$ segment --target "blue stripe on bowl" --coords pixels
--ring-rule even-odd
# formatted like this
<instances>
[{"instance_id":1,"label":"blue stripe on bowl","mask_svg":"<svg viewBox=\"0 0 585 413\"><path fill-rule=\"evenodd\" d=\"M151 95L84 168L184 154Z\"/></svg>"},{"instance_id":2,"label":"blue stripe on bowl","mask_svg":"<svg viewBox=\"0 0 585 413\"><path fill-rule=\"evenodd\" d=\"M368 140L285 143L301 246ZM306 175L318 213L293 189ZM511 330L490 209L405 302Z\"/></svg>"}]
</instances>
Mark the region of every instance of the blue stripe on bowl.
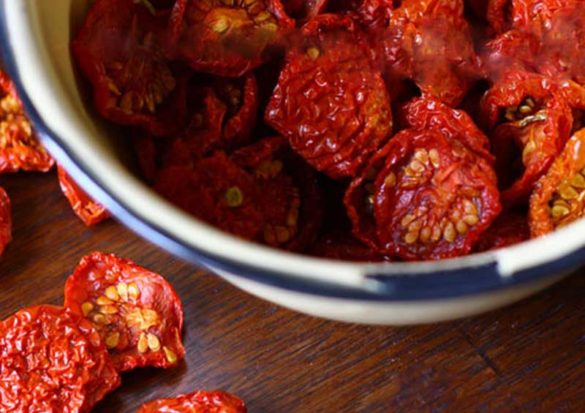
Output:
<instances>
[{"instance_id":1,"label":"blue stripe on bowl","mask_svg":"<svg viewBox=\"0 0 585 413\"><path fill-rule=\"evenodd\" d=\"M126 226L146 239L170 252L195 264L213 270L219 270L263 284L284 289L318 296L376 301L407 301L454 298L489 292L524 284L548 277L577 268L585 256L585 248L579 250L553 262L523 271L511 277L501 277L498 271L496 262L453 270L404 276L396 275L386 275L382 271L366 276L375 288L352 288L334 284L300 279L284 272L275 272L252 266L244 265L236 260L227 259L182 243L155 222L150 222L141 215L140 211L132 210L124 201L113 196L97 176L90 173L62 139L54 133L48 123L37 112L30 96L24 93L23 82L12 55L12 46L6 24L4 2L0 2L0 46L5 68L11 76L18 90L29 117L43 142L55 157L77 181L85 183L84 187L101 202Z\"/></svg>"}]
</instances>

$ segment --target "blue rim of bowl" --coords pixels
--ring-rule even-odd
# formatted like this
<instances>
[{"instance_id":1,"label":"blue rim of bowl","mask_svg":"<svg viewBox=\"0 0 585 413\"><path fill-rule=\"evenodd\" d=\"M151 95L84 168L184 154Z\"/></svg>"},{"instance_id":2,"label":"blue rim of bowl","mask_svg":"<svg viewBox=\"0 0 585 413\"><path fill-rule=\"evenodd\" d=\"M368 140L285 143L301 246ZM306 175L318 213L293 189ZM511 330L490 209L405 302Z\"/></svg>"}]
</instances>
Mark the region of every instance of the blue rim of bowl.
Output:
<instances>
[{"instance_id":1,"label":"blue rim of bowl","mask_svg":"<svg viewBox=\"0 0 585 413\"><path fill-rule=\"evenodd\" d=\"M189 246L176 239L156 223L148 220L112 194L99 178L88 171L67 145L52 129L36 110L32 100L25 90L21 76L12 55L12 47L6 25L4 3L0 2L0 50L5 68L15 84L26 111L42 141L56 158L89 193L105 205L120 222L144 238L166 250L187 260L192 263L209 269L223 271L245 279L281 289L322 297L375 301L403 302L448 299L482 294L529 283L577 268L583 261L585 247L554 261L518 272L508 277L501 277L495 260L479 265L427 273L402 275L398 274L371 273L364 276L375 284L375 288L363 289L336 284L298 278L283 272L276 272L248 265Z\"/></svg>"}]
</instances>

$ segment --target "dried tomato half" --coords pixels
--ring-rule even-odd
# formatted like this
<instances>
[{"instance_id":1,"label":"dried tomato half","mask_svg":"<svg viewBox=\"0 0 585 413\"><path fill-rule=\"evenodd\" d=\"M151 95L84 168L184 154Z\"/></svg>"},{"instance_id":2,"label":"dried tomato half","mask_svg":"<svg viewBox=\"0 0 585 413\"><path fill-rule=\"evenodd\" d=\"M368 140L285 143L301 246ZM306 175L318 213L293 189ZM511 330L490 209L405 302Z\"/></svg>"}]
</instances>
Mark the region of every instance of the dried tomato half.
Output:
<instances>
[{"instance_id":1,"label":"dried tomato half","mask_svg":"<svg viewBox=\"0 0 585 413\"><path fill-rule=\"evenodd\" d=\"M530 199L529 220L531 233L533 237L544 235L570 223L585 215L585 129L581 129L570 138L562 152L555 160L545 176L539 180Z\"/></svg>"},{"instance_id":2,"label":"dried tomato half","mask_svg":"<svg viewBox=\"0 0 585 413\"><path fill-rule=\"evenodd\" d=\"M81 71L93 87L93 98L96 109L104 118L120 124L141 126L154 135L159 136L172 135L182 128L185 119L185 95L183 75L173 68L167 58L168 48L167 34L169 21L168 13L155 11L145 6L149 2L139 2L132 0L96 0L86 17L82 27L71 44L73 55Z\"/></svg>"},{"instance_id":3,"label":"dried tomato half","mask_svg":"<svg viewBox=\"0 0 585 413\"><path fill-rule=\"evenodd\" d=\"M294 18L311 18L324 11L326 7L330 0L285 0L283 4L287 14Z\"/></svg>"},{"instance_id":4,"label":"dried tomato half","mask_svg":"<svg viewBox=\"0 0 585 413\"><path fill-rule=\"evenodd\" d=\"M161 413L159 412L174 413L246 413L247 411L244 401L235 396L223 391L216 390L214 391L197 391L193 393L170 398L162 399L149 402L141 406L137 413Z\"/></svg>"},{"instance_id":5,"label":"dried tomato half","mask_svg":"<svg viewBox=\"0 0 585 413\"><path fill-rule=\"evenodd\" d=\"M40 143L32 128L31 124L26 116L13 84L6 74L0 68L0 173L9 172L16 172L20 170L45 172L51 169L55 163Z\"/></svg>"},{"instance_id":6,"label":"dried tomato half","mask_svg":"<svg viewBox=\"0 0 585 413\"><path fill-rule=\"evenodd\" d=\"M173 11L172 35L175 39L177 55L196 70L222 76L240 77L265 62L272 49L281 44L285 35L294 27L294 22L285 12L284 7L279 0L178 0Z\"/></svg>"},{"instance_id":7,"label":"dried tomato half","mask_svg":"<svg viewBox=\"0 0 585 413\"><path fill-rule=\"evenodd\" d=\"M282 248L294 250L305 248L314 238L321 219L320 198L315 176L305 163L290 151L283 138L269 138L237 151L230 157L225 152L218 152L197 162L192 166L171 166L162 170L155 185L157 191L172 202L193 215L225 231L249 240L253 240Z\"/></svg>"},{"instance_id":8,"label":"dried tomato half","mask_svg":"<svg viewBox=\"0 0 585 413\"><path fill-rule=\"evenodd\" d=\"M92 226L109 218L110 214L103 206L92 199L79 187L60 165L58 167L58 176L61 189L64 194L67 198L73 210L79 218L83 221L86 226Z\"/></svg>"},{"instance_id":9,"label":"dried tomato half","mask_svg":"<svg viewBox=\"0 0 585 413\"><path fill-rule=\"evenodd\" d=\"M475 79L479 78L481 74L480 61L475 52L470 28L464 16L463 0L404 0L400 6L390 12L390 20L386 31L382 38L386 63L390 78L406 78L414 80L424 94L431 95L452 106L456 106L463 98Z\"/></svg>"},{"instance_id":10,"label":"dried tomato half","mask_svg":"<svg viewBox=\"0 0 585 413\"><path fill-rule=\"evenodd\" d=\"M188 165L217 149L232 150L242 146L248 142L256 122L258 107L258 89L255 76L251 74L239 79L219 78L204 78L197 81L190 87L190 105L191 119L187 126L174 140L167 153L163 155L165 165Z\"/></svg>"},{"instance_id":11,"label":"dried tomato half","mask_svg":"<svg viewBox=\"0 0 585 413\"><path fill-rule=\"evenodd\" d=\"M46 305L42 305L21 310L0 323L0 410L7 412L49 412L80 413L89 412L94 405L120 384L120 378L113 366L102 341L90 323L65 308Z\"/></svg>"},{"instance_id":12,"label":"dried tomato half","mask_svg":"<svg viewBox=\"0 0 585 413\"><path fill-rule=\"evenodd\" d=\"M83 258L73 273L67 280L65 287L65 306L89 320L97 330L103 339L117 370L124 371L147 366L166 368L174 366L184 357L184 349L181 340L181 332L183 324L183 314L182 305L176 293L169 283L161 276L137 265L131 261L119 258L114 255L96 252Z\"/></svg>"},{"instance_id":13,"label":"dried tomato half","mask_svg":"<svg viewBox=\"0 0 585 413\"><path fill-rule=\"evenodd\" d=\"M488 22L494 33L502 33L510 27L510 24L508 12L510 8L511 0L466 0L466 2L475 17L479 18Z\"/></svg>"},{"instance_id":14,"label":"dried tomato half","mask_svg":"<svg viewBox=\"0 0 585 413\"><path fill-rule=\"evenodd\" d=\"M392 130L392 116L389 97L380 71L375 68L364 50L365 46L360 40L360 36L350 18L322 14L316 17L304 26L302 42L288 52L285 65L265 113L266 122L287 138L292 148L312 166L333 178L353 176L373 152L386 142Z\"/></svg>"},{"instance_id":15,"label":"dried tomato half","mask_svg":"<svg viewBox=\"0 0 585 413\"><path fill-rule=\"evenodd\" d=\"M424 130L406 129L394 136L387 145L375 155L359 177L352 182L345 196L345 203L352 222L354 235L382 253L410 260L440 259L463 255L469 252L482 234L497 216L501 209L494 171L490 162L467 148L462 142L436 130Z\"/></svg>"},{"instance_id":16,"label":"dried tomato half","mask_svg":"<svg viewBox=\"0 0 585 413\"><path fill-rule=\"evenodd\" d=\"M349 15L357 22L369 30L375 30L387 27L390 15L390 12L393 8L393 0L330 0L327 9L330 13L337 13Z\"/></svg>"},{"instance_id":17,"label":"dried tomato half","mask_svg":"<svg viewBox=\"0 0 585 413\"><path fill-rule=\"evenodd\" d=\"M486 123L492 130L491 137L493 151L496 157L496 167L502 191L502 200L507 204L515 204L526 200L532 191L534 184L547 170L555 158L561 151L571 132L573 119L566 95L556 82L537 74L519 71L511 71L498 80L483 98L482 105Z\"/></svg>"},{"instance_id":18,"label":"dried tomato half","mask_svg":"<svg viewBox=\"0 0 585 413\"><path fill-rule=\"evenodd\" d=\"M482 236L475 248L475 251L480 252L498 249L506 247L520 243L530 239L530 233L527 216L523 214L512 212L506 212L499 216Z\"/></svg>"},{"instance_id":19,"label":"dried tomato half","mask_svg":"<svg viewBox=\"0 0 585 413\"><path fill-rule=\"evenodd\" d=\"M0 256L2 255L7 245L11 242L12 238L12 227L11 204L10 199L8 195L4 189L0 187Z\"/></svg>"}]
</instances>

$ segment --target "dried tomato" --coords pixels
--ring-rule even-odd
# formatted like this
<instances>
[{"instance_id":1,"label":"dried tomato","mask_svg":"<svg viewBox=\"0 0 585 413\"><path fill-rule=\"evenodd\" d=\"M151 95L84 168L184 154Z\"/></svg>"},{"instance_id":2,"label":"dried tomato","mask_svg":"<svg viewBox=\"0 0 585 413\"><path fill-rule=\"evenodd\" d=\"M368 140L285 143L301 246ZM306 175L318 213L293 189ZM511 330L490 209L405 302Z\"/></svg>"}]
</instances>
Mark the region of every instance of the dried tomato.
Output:
<instances>
[{"instance_id":1,"label":"dried tomato","mask_svg":"<svg viewBox=\"0 0 585 413\"><path fill-rule=\"evenodd\" d=\"M290 151L282 138L269 138L237 151L231 157L223 152L218 152L197 162L191 166L171 166L162 170L154 188L165 197L193 215L225 231L244 238L287 249L296 250L304 248L314 239L321 216L320 198L315 176L305 163Z\"/></svg>"},{"instance_id":2,"label":"dried tomato","mask_svg":"<svg viewBox=\"0 0 585 413\"><path fill-rule=\"evenodd\" d=\"M326 7L330 0L286 0L283 4L287 14L294 18L311 18L320 13L324 11Z\"/></svg>"},{"instance_id":3,"label":"dried tomato","mask_svg":"<svg viewBox=\"0 0 585 413\"><path fill-rule=\"evenodd\" d=\"M92 199L79 187L60 165L58 167L58 176L61 189L64 194L67 198L72 208L78 217L83 221L86 226L92 226L101 222L109 218L110 214L103 206Z\"/></svg>"},{"instance_id":4,"label":"dried tomato","mask_svg":"<svg viewBox=\"0 0 585 413\"><path fill-rule=\"evenodd\" d=\"M434 98L430 97L424 97L420 98L416 98L403 106L402 110L405 126L416 129L423 129L439 130L443 134L450 139L456 139L463 143L471 150L479 154L488 160L493 161L493 157L490 152L490 143L487 137L475 124L469 115L465 111L453 109Z\"/></svg>"},{"instance_id":5,"label":"dried tomato","mask_svg":"<svg viewBox=\"0 0 585 413\"><path fill-rule=\"evenodd\" d=\"M302 30L304 36L300 44L289 50L280 78L265 112L265 121L288 139L293 149L315 168L334 178L353 176L370 155L389 138L392 127L392 116L389 97L379 70L375 68L364 50L358 31L349 18L330 15L319 15L306 24Z\"/></svg>"},{"instance_id":6,"label":"dried tomato","mask_svg":"<svg viewBox=\"0 0 585 413\"><path fill-rule=\"evenodd\" d=\"M179 131L185 121L185 92L183 75L173 68L167 57L167 33L169 21L168 13L152 10L143 5L151 3L131 0L97 0L88 13L81 29L71 44L73 54L81 71L90 82L93 88L93 98L97 111L108 120L125 125L137 125L143 127L156 136L170 135Z\"/></svg>"},{"instance_id":7,"label":"dried tomato","mask_svg":"<svg viewBox=\"0 0 585 413\"><path fill-rule=\"evenodd\" d=\"M495 33L502 33L510 27L510 24L508 12L510 7L511 0L467 0L466 3L468 5L475 16L488 22L490 26Z\"/></svg>"},{"instance_id":8,"label":"dried tomato","mask_svg":"<svg viewBox=\"0 0 585 413\"><path fill-rule=\"evenodd\" d=\"M210 80L206 78L196 82L192 86L190 95L191 119L185 130L180 133L171 146L168 154L163 155L166 159L164 163L170 165L180 165L189 164L214 150L233 150L248 142L256 122L258 106L258 90L255 76L251 74L239 79L215 78ZM202 84L209 85L202 88Z\"/></svg>"},{"instance_id":9,"label":"dried tomato","mask_svg":"<svg viewBox=\"0 0 585 413\"><path fill-rule=\"evenodd\" d=\"M42 305L22 310L0 323L0 409L6 412L49 412L80 413L87 412L108 393L120 385L120 378L113 366L102 341L94 328L87 321L64 308L46 305Z\"/></svg>"},{"instance_id":10,"label":"dried tomato","mask_svg":"<svg viewBox=\"0 0 585 413\"><path fill-rule=\"evenodd\" d=\"M463 98L475 79L481 75L480 59L476 55L469 25L464 17L463 0L404 0L400 6L390 12L390 20L386 32L382 38L386 63L390 77L413 79L424 94L431 95L452 106L456 106Z\"/></svg>"},{"instance_id":11,"label":"dried tomato","mask_svg":"<svg viewBox=\"0 0 585 413\"><path fill-rule=\"evenodd\" d=\"M378 253L370 247L359 241L350 233L345 233L341 231L322 234L311 248L309 254L313 256L324 258L348 261L363 262L374 262L389 261L390 259Z\"/></svg>"},{"instance_id":12,"label":"dried tomato","mask_svg":"<svg viewBox=\"0 0 585 413\"><path fill-rule=\"evenodd\" d=\"M484 97L482 105L486 123L492 131L491 135L493 150L496 157L496 168L502 190L502 200L507 204L514 204L526 200L530 194L536 181L545 173L568 139L572 128L573 118L566 96L556 82L537 74L519 71L510 71L497 81Z\"/></svg>"},{"instance_id":13,"label":"dried tomato","mask_svg":"<svg viewBox=\"0 0 585 413\"><path fill-rule=\"evenodd\" d=\"M317 183L316 176L306 163L290 150L284 139L279 138L267 138L257 143L238 150L233 155L233 160L254 176L259 192L255 200L256 205L261 209L263 217L262 242L269 245L295 251L305 249L314 241L322 219L322 195Z\"/></svg>"},{"instance_id":14,"label":"dried tomato","mask_svg":"<svg viewBox=\"0 0 585 413\"><path fill-rule=\"evenodd\" d=\"M498 249L513 245L527 240L531 237L526 214L508 212L502 214L495 220L487 231L483 234L475 248L476 252L480 252Z\"/></svg>"},{"instance_id":15,"label":"dried tomato","mask_svg":"<svg viewBox=\"0 0 585 413\"><path fill-rule=\"evenodd\" d=\"M394 136L387 145L375 155L359 177L352 182L346 194L345 203L353 223L353 233L381 253L410 260L419 259L439 259L453 257L468 253L482 234L497 216L501 209L494 171L490 162L470 150L460 141L439 130L424 130L406 129Z\"/></svg>"},{"instance_id":16,"label":"dried tomato","mask_svg":"<svg viewBox=\"0 0 585 413\"><path fill-rule=\"evenodd\" d=\"M196 70L222 76L240 77L265 62L272 49L281 44L288 31L294 27L294 20L287 16L279 0L236 0L232 1L212 0L178 0L173 11L172 35L175 39L177 56L186 61Z\"/></svg>"},{"instance_id":17,"label":"dried tomato","mask_svg":"<svg viewBox=\"0 0 585 413\"><path fill-rule=\"evenodd\" d=\"M103 339L115 366L120 371L127 371L137 367L148 366L166 368L176 365L184 356L184 350L181 340L181 332L183 324L183 314L182 305L176 293L169 283L161 276L137 265L131 261L119 258L114 255L96 252L83 258L74 272L67 280L65 287L65 306L90 320Z\"/></svg>"},{"instance_id":18,"label":"dried tomato","mask_svg":"<svg viewBox=\"0 0 585 413\"><path fill-rule=\"evenodd\" d=\"M391 10L393 9L393 4L392 0L330 0L327 10L332 13L338 13L350 15L356 21L368 29L371 30L381 29L387 27ZM375 31L373 34L377 34Z\"/></svg>"},{"instance_id":19,"label":"dried tomato","mask_svg":"<svg viewBox=\"0 0 585 413\"><path fill-rule=\"evenodd\" d=\"M539 180L530 199L529 220L531 233L533 237L541 236L566 225L585 215L585 129L581 129L570 138L562 152L554 162L544 177Z\"/></svg>"},{"instance_id":20,"label":"dried tomato","mask_svg":"<svg viewBox=\"0 0 585 413\"><path fill-rule=\"evenodd\" d=\"M179 396L172 398L162 399L149 402L141 406L137 413L160 413L158 412L173 413L246 413L247 409L244 402L237 397L226 392L216 390L214 391L197 391L193 393Z\"/></svg>"},{"instance_id":21,"label":"dried tomato","mask_svg":"<svg viewBox=\"0 0 585 413\"><path fill-rule=\"evenodd\" d=\"M40 143L29 121L26 116L13 84L6 74L0 68L0 173L9 172L16 172L20 170L29 171L40 171L45 172L51 169L55 163Z\"/></svg>"},{"instance_id":22,"label":"dried tomato","mask_svg":"<svg viewBox=\"0 0 585 413\"><path fill-rule=\"evenodd\" d=\"M7 245L11 242L12 238L12 227L11 204L10 199L8 195L4 189L0 187L0 256L2 255Z\"/></svg>"}]
</instances>

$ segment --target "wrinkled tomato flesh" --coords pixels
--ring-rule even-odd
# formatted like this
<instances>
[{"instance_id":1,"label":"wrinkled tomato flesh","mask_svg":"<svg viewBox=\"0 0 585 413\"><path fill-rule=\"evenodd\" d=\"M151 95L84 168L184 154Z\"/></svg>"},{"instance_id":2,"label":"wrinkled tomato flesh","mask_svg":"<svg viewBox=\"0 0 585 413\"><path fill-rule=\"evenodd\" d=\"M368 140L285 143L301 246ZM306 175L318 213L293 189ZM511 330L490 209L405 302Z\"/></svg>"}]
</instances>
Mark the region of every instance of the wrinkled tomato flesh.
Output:
<instances>
[{"instance_id":1,"label":"wrinkled tomato flesh","mask_svg":"<svg viewBox=\"0 0 585 413\"><path fill-rule=\"evenodd\" d=\"M244 402L236 396L223 391L216 390L214 391L197 391L193 393L171 398L162 399L149 402L141 406L137 413L157 413L161 412L172 413L246 413L247 409Z\"/></svg>"}]
</instances>

